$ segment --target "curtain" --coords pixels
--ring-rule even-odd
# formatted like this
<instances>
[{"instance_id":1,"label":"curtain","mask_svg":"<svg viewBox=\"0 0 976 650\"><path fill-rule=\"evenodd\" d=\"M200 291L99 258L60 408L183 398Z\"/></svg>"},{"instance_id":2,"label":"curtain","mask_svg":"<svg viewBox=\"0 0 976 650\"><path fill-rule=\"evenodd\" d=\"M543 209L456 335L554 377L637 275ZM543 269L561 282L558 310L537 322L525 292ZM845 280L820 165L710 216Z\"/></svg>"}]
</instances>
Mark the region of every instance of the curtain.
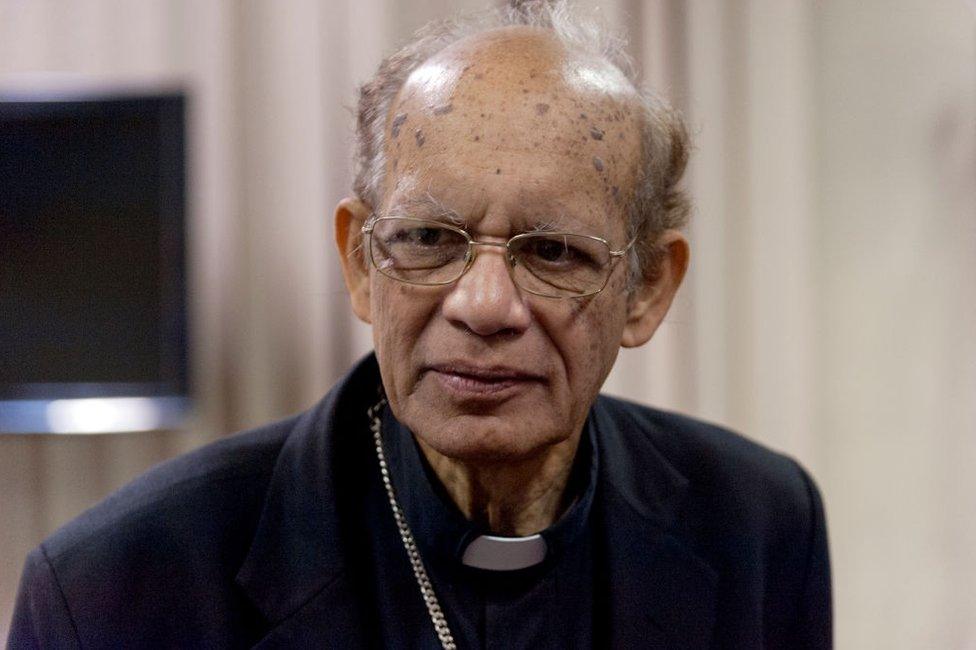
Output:
<instances>
[{"instance_id":1,"label":"curtain","mask_svg":"<svg viewBox=\"0 0 976 650\"><path fill-rule=\"evenodd\" d=\"M837 647L976 648L976 471L976 73L976 34L973 11L963 0L820 0L814 4L797 0L591 0L580 4L623 32L648 83L685 112L697 144L687 179L696 205L690 229L692 269L666 321L648 347L621 352L606 391L721 423L797 458L812 471L824 494L833 553ZM386 54L426 20L485 5L469 0L138 0L0 0L0 88L60 82L102 86L183 88L190 98L190 296L195 413L184 431L84 436L0 435L0 634L5 636L23 556L46 534L155 463L224 435L309 407L370 345L370 330L351 317L331 239L331 211L350 188L355 90Z\"/></svg>"}]
</instances>

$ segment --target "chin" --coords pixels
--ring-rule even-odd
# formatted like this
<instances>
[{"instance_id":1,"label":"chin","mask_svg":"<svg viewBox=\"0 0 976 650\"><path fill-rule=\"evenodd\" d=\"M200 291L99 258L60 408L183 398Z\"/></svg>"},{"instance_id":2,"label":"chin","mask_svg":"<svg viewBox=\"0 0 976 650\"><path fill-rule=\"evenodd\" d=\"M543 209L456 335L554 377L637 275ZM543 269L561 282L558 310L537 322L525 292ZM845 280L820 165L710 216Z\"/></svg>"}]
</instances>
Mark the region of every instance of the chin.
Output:
<instances>
[{"instance_id":1,"label":"chin","mask_svg":"<svg viewBox=\"0 0 976 650\"><path fill-rule=\"evenodd\" d=\"M432 427L410 427L424 445L432 449L441 455L463 462L498 463L523 461L538 455L555 445L565 440L565 436L550 436L540 435L540 429L534 428L528 431L486 422L473 422L469 420L481 418L468 416L449 420L443 425Z\"/></svg>"}]
</instances>

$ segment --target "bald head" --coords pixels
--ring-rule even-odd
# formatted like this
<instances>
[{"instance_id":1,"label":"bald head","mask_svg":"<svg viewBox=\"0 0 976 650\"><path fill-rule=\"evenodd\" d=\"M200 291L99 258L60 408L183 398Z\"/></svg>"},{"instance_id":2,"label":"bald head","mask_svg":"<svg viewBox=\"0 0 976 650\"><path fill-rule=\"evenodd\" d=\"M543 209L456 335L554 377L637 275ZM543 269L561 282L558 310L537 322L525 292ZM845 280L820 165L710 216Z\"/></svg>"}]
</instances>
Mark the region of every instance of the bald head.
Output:
<instances>
[{"instance_id":1,"label":"bald head","mask_svg":"<svg viewBox=\"0 0 976 650\"><path fill-rule=\"evenodd\" d=\"M464 90L476 89L483 93L485 84L499 92L514 91L571 91L616 99L621 102L638 102L636 90L620 70L601 57L568 46L549 30L525 26L510 26L479 33L462 39L448 46L417 67L407 79L401 94L405 95L421 90L436 93L448 92L464 82ZM471 69L481 63L479 71Z\"/></svg>"},{"instance_id":2,"label":"bald head","mask_svg":"<svg viewBox=\"0 0 976 650\"><path fill-rule=\"evenodd\" d=\"M525 192L549 192L572 174L593 204L622 223L624 202L633 194L641 151L640 103L638 93L618 69L601 59L581 51L571 50L545 30L517 25L481 33L451 44L416 68L404 83L387 118L386 159L387 199L392 199L404 185L422 181L434 165L468 166L487 170L511 183L514 175ZM524 154L532 154L533 165L524 167ZM480 194L486 189L480 185L469 189Z\"/></svg>"}]
</instances>

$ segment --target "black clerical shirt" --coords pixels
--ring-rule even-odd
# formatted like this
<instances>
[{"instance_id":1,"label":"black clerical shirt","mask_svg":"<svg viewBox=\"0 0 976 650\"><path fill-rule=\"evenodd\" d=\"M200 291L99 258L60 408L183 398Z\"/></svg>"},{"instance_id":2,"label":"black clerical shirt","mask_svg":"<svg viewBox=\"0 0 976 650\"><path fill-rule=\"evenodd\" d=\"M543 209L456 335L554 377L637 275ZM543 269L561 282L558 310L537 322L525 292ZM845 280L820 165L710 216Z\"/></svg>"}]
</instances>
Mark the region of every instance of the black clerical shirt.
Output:
<instances>
[{"instance_id":1,"label":"black clerical shirt","mask_svg":"<svg viewBox=\"0 0 976 650\"><path fill-rule=\"evenodd\" d=\"M398 502L405 513L443 611L459 648L560 648L591 647L593 638L593 537L590 522L598 465L590 424L585 429L567 488L576 500L559 521L541 533L547 545L546 559L534 567L513 571L491 571L463 566L461 559L468 544L479 535L489 533L466 520L443 489L408 430L386 410L383 419L383 444ZM379 475L378 461L374 458L372 489L364 515L373 534L363 551L376 573L362 579L372 581L378 610L376 619L384 648L436 648L440 646L398 533Z\"/></svg>"}]
</instances>

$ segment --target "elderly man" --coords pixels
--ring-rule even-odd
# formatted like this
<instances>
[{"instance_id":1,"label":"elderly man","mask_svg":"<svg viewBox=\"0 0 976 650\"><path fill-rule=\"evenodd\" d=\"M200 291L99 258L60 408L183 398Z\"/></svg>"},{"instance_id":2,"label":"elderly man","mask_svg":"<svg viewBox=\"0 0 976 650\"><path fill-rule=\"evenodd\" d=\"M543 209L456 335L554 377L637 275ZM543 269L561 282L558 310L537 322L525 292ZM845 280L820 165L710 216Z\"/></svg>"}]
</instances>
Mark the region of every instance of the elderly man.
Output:
<instances>
[{"instance_id":1,"label":"elderly man","mask_svg":"<svg viewBox=\"0 0 976 650\"><path fill-rule=\"evenodd\" d=\"M434 27L387 61L362 91L359 127L361 162L355 197L341 201L335 215L336 238L355 314L373 327L375 350L307 414L228 439L156 469L44 542L28 559L10 644L34 647L428 647L821 648L830 646L829 574L823 513L816 487L797 464L719 428L597 395L621 347L647 343L667 311L689 263L688 244L679 231L688 205L678 187L688 147L680 121L668 108L639 92L598 39L573 25L562 6L523 2L519 8L468 24Z\"/></svg>"}]
</instances>

